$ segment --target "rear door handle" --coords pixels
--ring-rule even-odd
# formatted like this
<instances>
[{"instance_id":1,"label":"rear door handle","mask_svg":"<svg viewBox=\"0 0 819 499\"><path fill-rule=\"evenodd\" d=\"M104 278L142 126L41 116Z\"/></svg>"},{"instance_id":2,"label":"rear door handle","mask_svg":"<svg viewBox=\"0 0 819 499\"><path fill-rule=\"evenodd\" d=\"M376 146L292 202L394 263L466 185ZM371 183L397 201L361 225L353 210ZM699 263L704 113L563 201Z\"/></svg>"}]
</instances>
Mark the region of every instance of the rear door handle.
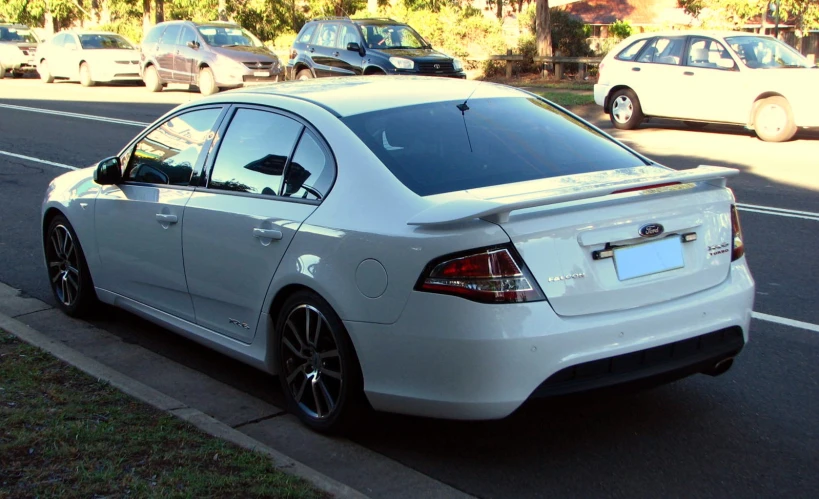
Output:
<instances>
[{"instance_id":1,"label":"rear door handle","mask_svg":"<svg viewBox=\"0 0 819 499\"><path fill-rule=\"evenodd\" d=\"M632 71L638 72L641 71L641 68L637 67L632 67Z\"/></svg>"},{"instance_id":2,"label":"rear door handle","mask_svg":"<svg viewBox=\"0 0 819 499\"><path fill-rule=\"evenodd\" d=\"M265 238L263 239L281 240L283 236L281 231L273 229L269 229L253 228L253 236L260 239Z\"/></svg>"},{"instance_id":3,"label":"rear door handle","mask_svg":"<svg viewBox=\"0 0 819 499\"><path fill-rule=\"evenodd\" d=\"M314 47L309 47L309 49L308 49L311 53L315 52L315 51Z\"/></svg>"},{"instance_id":4,"label":"rear door handle","mask_svg":"<svg viewBox=\"0 0 819 499\"><path fill-rule=\"evenodd\" d=\"M339 52L337 51L335 52L332 53L332 54L334 57L338 57L339 56Z\"/></svg>"},{"instance_id":5,"label":"rear door handle","mask_svg":"<svg viewBox=\"0 0 819 499\"><path fill-rule=\"evenodd\" d=\"M696 73L689 71L685 71L683 74L687 76L692 76Z\"/></svg>"},{"instance_id":6,"label":"rear door handle","mask_svg":"<svg viewBox=\"0 0 819 499\"><path fill-rule=\"evenodd\" d=\"M173 224L177 223L178 219L177 215L169 214L156 214L156 220L161 223L168 224Z\"/></svg>"}]
</instances>

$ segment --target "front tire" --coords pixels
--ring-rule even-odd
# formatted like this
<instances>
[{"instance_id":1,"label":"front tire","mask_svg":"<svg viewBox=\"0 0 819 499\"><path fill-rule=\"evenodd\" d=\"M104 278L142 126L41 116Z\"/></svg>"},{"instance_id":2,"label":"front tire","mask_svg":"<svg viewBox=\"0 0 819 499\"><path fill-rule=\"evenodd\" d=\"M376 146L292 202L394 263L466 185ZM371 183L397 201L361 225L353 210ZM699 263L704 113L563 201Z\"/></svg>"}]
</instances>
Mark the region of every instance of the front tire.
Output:
<instances>
[{"instance_id":1,"label":"front tire","mask_svg":"<svg viewBox=\"0 0 819 499\"><path fill-rule=\"evenodd\" d=\"M275 345L279 366L279 378L289 411L298 417L303 424L316 431L324 433L340 433L351 429L366 404L363 399L363 385L360 367L352 344L342 322L329 305L320 297L310 291L298 291L286 300L276 322Z\"/></svg>"},{"instance_id":2,"label":"front tire","mask_svg":"<svg viewBox=\"0 0 819 499\"><path fill-rule=\"evenodd\" d=\"M214 76L212 71L209 67L205 67L200 70L198 80L198 85L201 95L212 95L218 92L220 90L216 84Z\"/></svg>"},{"instance_id":3,"label":"front tire","mask_svg":"<svg viewBox=\"0 0 819 499\"><path fill-rule=\"evenodd\" d=\"M757 106L754 113L754 129L758 137L762 140L768 142L784 142L790 140L795 134L797 130L792 111L788 101L783 97L779 96L775 96L761 100Z\"/></svg>"},{"instance_id":4,"label":"front tire","mask_svg":"<svg viewBox=\"0 0 819 499\"><path fill-rule=\"evenodd\" d=\"M618 129L631 130L636 128L641 124L645 117L642 112L640 103L636 94L630 89L621 89L613 93L610 112L610 119L614 127Z\"/></svg>"},{"instance_id":5,"label":"front tire","mask_svg":"<svg viewBox=\"0 0 819 499\"><path fill-rule=\"evenodd\" d=\"M296 79L299 80L306 80L313 79L314 77L312 73L309 69L301 69L297 74Z\"/></svg>"},{"instance_id":6,"label":"front tire","mask_svg":"<svg viewBox=\"0 0 819 499\"><path fill-rule=\"evenodd\" d=\"M151 65L146 67L143 74L143 80L147 89L151 92L160 92L163 87L155 66Z\"/></svg>"},{"instance_id":7,"label":"front tire","mask_svg":"<svg viewBox=\"0 0 819 499\"><path fill-rule=\"evenodd\" d=\"M40 78L43 83L49 84L54 82L54 78L49 69L47 62L44 60L39 63L38 71Z\"/></svg>"},{"instance_id":8,"label":"front tire","mask_svg":"<svg viewBox=\"0 0 819 499\"><path fill-rule=\"evenodd\" d=\"M92 78L90 70L88 63L82 63L80 67L79 73L79 77L81 85L85 87L90 87L94 86L96 82Z\"/></svg>"},{"instance_id":9,"label":"front tire","mask_svg":"<svg viewBox=\"0 0 819 499\"><path fill-rule=\"evenodd\" d=\"M81 317L87 315L97 300L92 279L78 238L72 226L63 215L57 215L51 220L44 236L45 255L48 274L51 289L59 307L63 312L72 317Z\"/></svg>"}]
</instances>

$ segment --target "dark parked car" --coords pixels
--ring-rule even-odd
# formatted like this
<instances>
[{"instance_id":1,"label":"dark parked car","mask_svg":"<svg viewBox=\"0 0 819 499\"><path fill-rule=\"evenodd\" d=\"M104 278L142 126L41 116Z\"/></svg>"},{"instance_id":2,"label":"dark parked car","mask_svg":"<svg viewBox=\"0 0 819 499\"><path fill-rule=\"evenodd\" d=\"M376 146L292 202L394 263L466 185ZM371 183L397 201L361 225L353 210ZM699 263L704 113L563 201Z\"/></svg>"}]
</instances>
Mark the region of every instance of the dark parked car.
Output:
<instances>
[{"instance_id":1,"label":"dark parked car","mask_svg":"<svg viewBox=\"0 0 819 499\"><path fill-rule=\"evenodd\" d=\"M279 80L282 69L277 56L263 45L253 34L233 23L219 22L197 23L189 21L170 21L158 24L149 31L142 43L140 73L148 89L154 92L160 91L168 83L180 83L198 86L202 94L209 95L223 88L234 88L253 83L275 82Z\"/></svg>"},{"instance_id":2,"label":"dark parked car","mask_svg":"<svg viewBox=\"0 0 819 499\"><path fill-rule=\"evenodd\" d=\"M344 17L316 18L306 23L299 33L292 47L287 68L287 79L306 79L318 77L381 74L401 74L466 78L460 61L437 51L409 25L390 19L352 19Z\"/></svg>"},{"instance_id":3,"label":"dark parked car","mask_svg":"<svg viewBox=\"0 0 819 499\"><path fill-rule=\"evenodd\" d=\"M35 55L39 40L32 30L28 26L17 24L9 24L1 23L0 28L0 79L4 78L8 70L12 77L22 76L23 72L36 70L36 64Z\"/></svg>"}]
</instances>

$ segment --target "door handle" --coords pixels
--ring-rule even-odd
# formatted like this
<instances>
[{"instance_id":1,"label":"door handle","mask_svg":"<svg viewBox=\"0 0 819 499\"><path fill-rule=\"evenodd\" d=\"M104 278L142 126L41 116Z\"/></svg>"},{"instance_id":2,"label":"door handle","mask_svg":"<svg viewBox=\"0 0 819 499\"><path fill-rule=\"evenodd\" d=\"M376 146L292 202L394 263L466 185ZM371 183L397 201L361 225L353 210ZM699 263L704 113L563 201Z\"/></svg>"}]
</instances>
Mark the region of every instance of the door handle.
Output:
<instances>
[{"instance_id":1,"label":"door handle","mask_svg":"<svg viewBox=\"0 0 819 499\"><path fill-rule=\"evenodd\" d=\"M632 71L638 72L641 71L641 68L637 67L632 67Z\"/></svg>"},{"instance_id":2,"label":"door handle","mask_svg":"<svg viewBox=\"0 0 819 499\"><path fill-rule=\"evenodd\" d=\"M253 228L253 236L256 238L262 239L262 238L266 239L281 240L283 236L281 231L273 229L269 229Z\"/></svg>"},{"instance_id":3,"label":"door handle","mask_svg":"<svg viewBox=\"0 0 819 499\"><path fill-rule=\"evenodd\" d=\"M161 223L168 224L173 224L177 223L178 219L177 215L169 214L156 214L156 220Z\"/></svg>"},{"instance_id":4,"label":"door handle","mask_svg":"<svg viewBox=\"0 0 819 499\"><path fill-rule=\"evenodd\" d=\"M689 71L685 71L683 74L687 76L692 76L696 73Z\"/></svg>"},{"instance_id":5,"label":"door handle","mask_svg":"<svg viewBox=\"0 0 819 499\"><path fill-rule=\"evenodd\" d=\"M335 52L332 53L332 54L334 57L338 57L339 56L339 52L337 51Z\"/></svg>"},{"instance_id":6,"label":"door handle","mask_svg":"<svg viewBox=\"0 0 819 499\"><path fill-rule=\"evenodd\" d=\"M309 47L309 49L308 49L311 53L315 51L314 47Z\"/></svg>"}]
</instances>

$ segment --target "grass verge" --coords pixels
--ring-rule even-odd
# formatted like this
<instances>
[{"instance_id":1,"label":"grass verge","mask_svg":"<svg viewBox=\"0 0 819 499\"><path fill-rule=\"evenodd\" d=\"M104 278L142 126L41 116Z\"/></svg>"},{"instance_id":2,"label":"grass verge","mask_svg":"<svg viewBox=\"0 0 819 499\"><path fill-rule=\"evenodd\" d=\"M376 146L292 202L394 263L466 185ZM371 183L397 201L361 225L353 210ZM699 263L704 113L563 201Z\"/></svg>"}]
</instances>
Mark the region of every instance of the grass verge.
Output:
<instances>
[{"instance_id":1,"label":"grass verge","mask_svg":"<svg viewBox=\"0 0 819 499\"><path fill-rule=\"evenodd\" d=\"M238 447L208 435L188 424L138 401L0 330L0 483L0 497L194 497L323 498L327 496L300 479L278 471L268 457Z\"/></svg>"},{"instance_id":2,"label":"grass verge","mask_svg":"<svg viewBox=\"0 0 819 499\"><path fill-rule=\"evenodd\" d=\"M561 106L576 106L592 104L594 103L594 99L593 95L586 93L560 92L551 92L534 89L530 89L530 91L543 97Z\"/></svg>"}]
</instances>

